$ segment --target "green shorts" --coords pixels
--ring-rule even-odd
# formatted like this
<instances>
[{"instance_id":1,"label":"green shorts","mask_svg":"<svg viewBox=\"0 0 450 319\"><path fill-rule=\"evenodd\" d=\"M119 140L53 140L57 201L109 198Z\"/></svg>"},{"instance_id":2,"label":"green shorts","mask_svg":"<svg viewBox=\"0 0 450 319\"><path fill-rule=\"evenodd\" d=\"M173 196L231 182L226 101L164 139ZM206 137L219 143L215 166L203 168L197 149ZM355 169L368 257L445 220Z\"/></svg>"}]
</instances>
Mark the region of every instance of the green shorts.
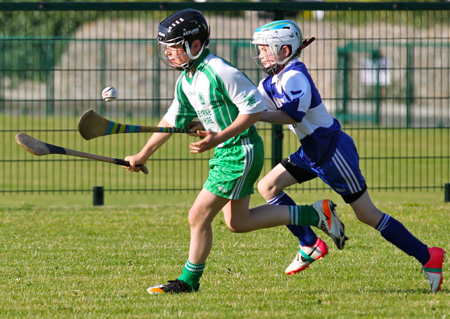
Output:
<instances>
[{"instance_id":1,"label":"green shorts","mask_svg":"<svg viewBox=\"0 0 450 319\"><path fill-rule=\"evenodd\" d=\"M250 138L243 138L241 145L221 148L216 148L214 156L209 162L210 169L208 177L203 187L212 193L221 197L235 200L243 198L254 193L254 184L257 180L262 170L264 161L264 150L262 138L257 134L253 134Z\"/></svg>"}]
</instances>

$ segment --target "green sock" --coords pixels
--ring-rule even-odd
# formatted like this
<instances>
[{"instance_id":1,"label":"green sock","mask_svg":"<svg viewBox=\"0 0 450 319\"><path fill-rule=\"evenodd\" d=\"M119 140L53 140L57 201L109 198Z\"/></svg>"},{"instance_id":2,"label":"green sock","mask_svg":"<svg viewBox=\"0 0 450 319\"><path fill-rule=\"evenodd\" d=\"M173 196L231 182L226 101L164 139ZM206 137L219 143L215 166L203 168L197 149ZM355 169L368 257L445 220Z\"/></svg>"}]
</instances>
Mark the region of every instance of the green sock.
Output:
<instances>
[{"instance_id":1,"label":"green sock","mask_svg":"<svg viewBox=\"0 0 450 319\"><path fill-rule=\"evenodd\" d=\"M194 264L187 261L183 269L183 273L182 274L178 279L183 281L189 285L190 285L192 289L193 289L197 288L200 279L203 273L204 267L205 269L205 264Z\"/></svg>"},{"instance_id":2,"label":"green sock","mask_svg":"<svg viewBox=\"0 0 450 319\"><path fill-rule=\"evenodd\" d=\"M291 223L292 225L313 226L317 227L319 220L318 214L312 205L304 205L300 206L290 206L290 215Z\"/></svg>"}]
</instances>

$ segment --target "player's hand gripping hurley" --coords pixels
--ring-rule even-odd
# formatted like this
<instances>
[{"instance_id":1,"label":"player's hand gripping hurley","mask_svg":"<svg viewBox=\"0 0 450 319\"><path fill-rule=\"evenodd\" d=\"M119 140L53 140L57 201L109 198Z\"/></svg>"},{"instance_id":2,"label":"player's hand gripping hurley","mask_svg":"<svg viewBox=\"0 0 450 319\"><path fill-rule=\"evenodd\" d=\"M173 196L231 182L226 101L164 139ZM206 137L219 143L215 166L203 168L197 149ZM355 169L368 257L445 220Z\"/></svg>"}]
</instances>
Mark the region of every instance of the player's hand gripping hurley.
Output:
<instances>
[{"instance_id":1,"label":"player's hand gripping hurley","mask_svg":"<svg viewBox=\"0 0 450 319\"><path fill-rule=\"evenodd\" d=\"M56 154L67 155L84 158L105 162L128 167L130 166L130 163L121 159L107 157L103 156L74 150L50 144L44 142L34 138L24 133L20 132L16 136L15 138L18 144L24 149L30 153L39 156L51 154ZM148 170L146 166L139 166L142 172L148 175Z\"/></svg>"},{"instance_id":2,"label":"player's hand gripping hurley","mask_svg":"<svg viewBox=\"0 0 450 319\"><path fill-rule=\"evenodd\" d=\"M123 124L111 121L103 117L91 109L82 114L78 124L78 130L82 137L87 140L107 135L125 133L141 133L148 132L171 133L191 133L190 129L181 129L170 127L164 127L144 126Z\"/></svg>"}]
</instances>

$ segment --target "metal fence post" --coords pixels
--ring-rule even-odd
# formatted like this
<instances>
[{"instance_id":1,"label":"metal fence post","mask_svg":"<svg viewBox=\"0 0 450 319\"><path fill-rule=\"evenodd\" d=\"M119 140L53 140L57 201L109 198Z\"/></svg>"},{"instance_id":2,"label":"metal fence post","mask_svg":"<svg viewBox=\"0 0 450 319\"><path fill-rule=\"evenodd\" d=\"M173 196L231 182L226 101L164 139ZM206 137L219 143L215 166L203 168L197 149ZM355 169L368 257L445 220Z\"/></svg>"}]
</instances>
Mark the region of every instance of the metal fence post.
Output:
<instances>
[{"instance_id":1,"label":"metal fence post","mask_svg":"<svg viewBox=\"0 0 450 319\"><path fill-rule=\"evenodd\" d=\"M101 41L100 44L100 70L101 68L100 76L102 85L106 87L112 84L106 83L106 48L105 41ZM105 116L106 105L104 104L107 103L103 100L100 105L100 109L99 111L101 115Z\"/></svg>"},{"instance_id":2,"label":"metal fence post","mask_svg":"<svg viewBox=\"0 0 450 319\"><path fill-rule=\"evenodd\" d=\"M93 191L93 205L96 206L100 206L104 205L104 188L101 186L94 186Z\"/></svg>"},{"instance_id":3,"label":"metal fence post","mask_svg":"<svg viewBox=\"0 0 450 319\"><path fill-rule=\"evenodd\" d=\"M406 120L406 125L409 129L414 123L412 108L414 101L414 89L412 81L413 77L414 69L414 48L412 44L407 44L407 56L406 79L406 113L407 111Z\"/></svg>"},{"instance_id":4,"label":"metal fence post","mask_svg":"<svg viewBox=\"0 0 450 319\"><path fill-rule=\"evenodd\" d=\"M161 92L161 82L160 75L161 61L159 57L158 50L158 46L155 40L148 45L152 45L152 51L157 53L153 54L152 85L152 100L151 104L152 108L151 111L151 115L156 118L161 118L161 110L159 101L161 97L160 90Z\"/></svg>"},{"instance_id":5,"label":"metal fence post","mask_svg":"<svg viewBox=\"0 0 450 319\"><path fill-rule=\"evenodd\" d=\"M4 106L5 96L5 73L6 75L5 68L5 64L6 66L5 59L5 44L6 40L2 40L0 46L0 52L1 50L0 57L0 112L3 112L5 108Z\"/></svg>"},{"instance_id":6,"label":"metal fence post","mask_svg":"<svg viewBox=\"0 0 450 319\"><path fill-rule=\"evenodd\" d=\"M283 142L283 126L279 124L275 124L273 125L272 126L272 167L274 167L282 161L282 154L283 148L282 150ZM284 18L284 12L281 10L275 10L274 13L274 20L283 20Z\"/></svg>"},{"instance_id":7,"label":"metal fence post","mask_svg":"<svg viewBox=\"0 0 450 319\"><path fill-rule=\"evenodd\" d=\"M55 40L47 40L47 46L46 69L46 115L54 115L55 109L55 77L54 71L55 63Z\"/></svg>"}]
</instances>

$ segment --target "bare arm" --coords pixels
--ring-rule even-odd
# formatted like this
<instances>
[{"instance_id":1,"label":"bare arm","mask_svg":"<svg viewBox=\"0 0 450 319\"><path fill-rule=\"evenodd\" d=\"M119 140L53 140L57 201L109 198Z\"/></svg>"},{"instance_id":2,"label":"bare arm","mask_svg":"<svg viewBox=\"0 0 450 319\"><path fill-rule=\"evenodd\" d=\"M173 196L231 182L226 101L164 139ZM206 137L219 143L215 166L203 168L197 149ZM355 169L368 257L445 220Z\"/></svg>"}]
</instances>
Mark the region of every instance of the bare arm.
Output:
<instances>
[{"instance_id":1,"label":"bare arm","mask_svg":"<svg viewBox=\"0 0 450 319\"><path fill-rule=\"evenodd\" d=\"M205 151L213 148L218 145L235 136L243 132L254 124L260 119L263 112L251 114L245 114L239 115L231 125L224 130L220 132L204 131L198 131L198 136L205 136L204 140L190 144L191 153L201 153Z\"/></svg>"},{"instance_id":2,"label":"bare arm","mask_svg":"<svg viewBox=\"0 0 450 319\"><path fill-rule=\"evenodd\" d=\"M261 118L260 121L266 122L274 124L296 124L297 122L288 115L289 114L282 110L278 110L280 111L268 111L262 112Z\"/></svg>"},{"instance_id":3,"label":"bare arm","mask_svg":"<svg viewBox=\"0 0 450 319\"><path fill-rule=\"evenodd\" d=\"M152 135L140 152L134 155L125 157L125 160L130 162L130 167L125 167L127 170L137 172L141 169L135 165L144 165L150 156L154 154L173 134L165 133L153 133ZM159 122L158 126L165 127L172 127L164 118Z\"/></svg>"}]
</instances>

